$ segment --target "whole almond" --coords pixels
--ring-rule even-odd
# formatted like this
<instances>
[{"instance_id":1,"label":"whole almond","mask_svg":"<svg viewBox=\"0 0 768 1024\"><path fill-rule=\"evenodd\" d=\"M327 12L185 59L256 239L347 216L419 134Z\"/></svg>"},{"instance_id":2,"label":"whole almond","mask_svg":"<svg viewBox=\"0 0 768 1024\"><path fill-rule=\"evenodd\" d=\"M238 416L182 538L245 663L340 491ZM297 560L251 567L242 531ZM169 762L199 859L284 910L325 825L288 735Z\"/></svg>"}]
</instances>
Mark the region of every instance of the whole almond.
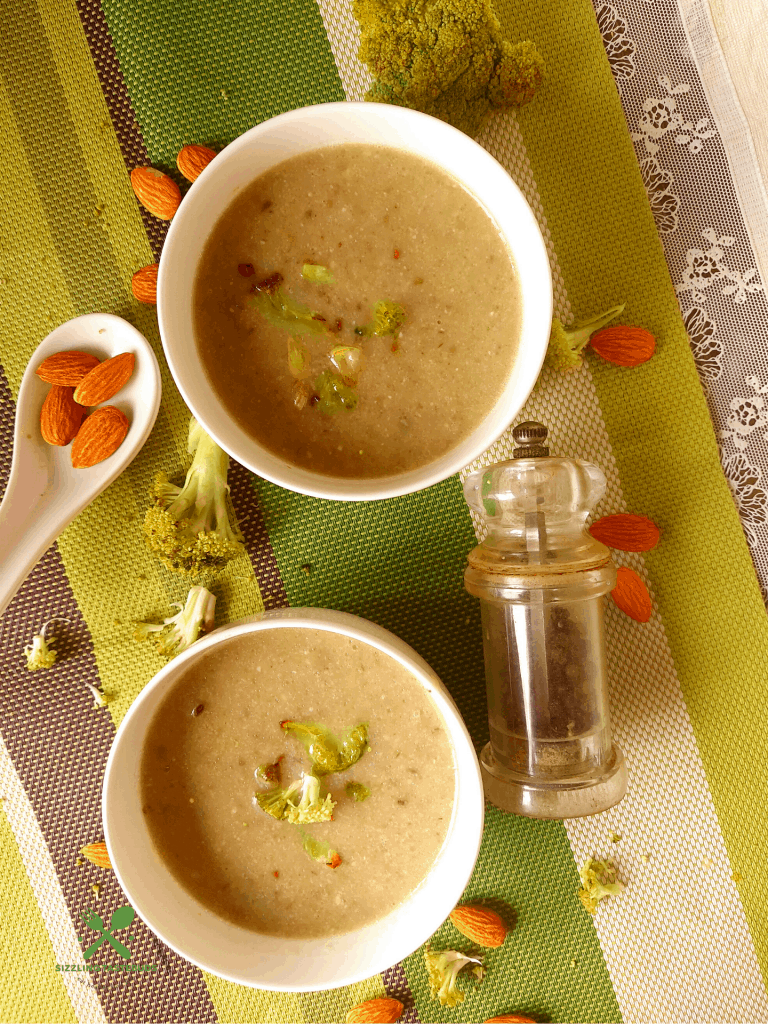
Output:
<instances>
[{"instance_id":1,"label":"whole almond","mask_svg":"<svg viewBox=\"0 0 768 1024\"><path fill-rule=\"evenodd\" d=\"M42 436L47 443L58 446L66 446L72 441L78 432L85 414L85 409L73 400L73 388L53 384L45 399L41 410L40 427Z\"/></svg>"},{"instance_id":2,"label":"whole almond","mask_svg":"<svg viewBox=\"0 0 768 1024\"><path fill-rule=\"evenodd\" d=\"M88 407L99 405L115 396L131 377L135 364L135 357L133 353L121 353L99 364L82 380L75 390L74 395L74 400L81 405Z\"/></svg>"},{"instance_id":3,"label":"whole almond","mask_svg":"<svg viewBox=\"0 0 768 1024\"><path fill-rule=\"evenodd\" d=\"M145 304L156 304L157 300L157 292L158 264L150 264L140 269L133 275L131 286L134 297L139 301Z\"/></svg>"},{"instance_id":4,"label":"whole almond","mask_svg":"<svg viewBox=\"0 0 768 1024\"><path fill-rule=\"evenodd\" d=\"M71 455L73 468L88 468L102 461L112 455L119 448L126 436L129 428L129 423L125 415L114 406L102 406L85 419L72 444Z\"/></svg>"},{"instance_id":5,"label":"whole almond","mask_svg":"<svg viewBox=\"0 0 768 1024\"><path fill-rule=\"evenodd\" d=\"M593 537L607 546L621 551L642 552L650 550L656 546L660 538L661 532L658 526L650 519L638 515L621 513L602 517L590 525L589 531Z\"/></svg>"},{"instance_id":6,"label":"whole almond","mask_svg":"<svg viewBox=\"0 0 768 1024\"><path fill-rule=\"evenodd\" d=\"M475 905L459 905L451 912L450 918L455 927L465 936L482 947L495 948L501 946L506 938L507 926L500 916L494 911L486 907Z\"/></svg>"},{"instance_id":7,"label":"whole almond","mask_svg":"<svg viewBox=\"0 0 768 1024\"><path fill-rule=\"evenodd\" d=\"M590 345L595 352L604 359L617 365L628 367L634 367L648 361L654 355L656 344L654 336L644 328L617 325L600 330L590 337Z\"/></svg>"},{"instance_id":8,"label":"whole almond","mask_svg":"<svg viewBox=\"0 0 768 1024\"><path fill-rule=\"evenodd\" d=\"M518 1014L504 1014L502 1015L487 1019L483 1024L537 1024L532 1018Z\"/></svg>"},{"instance_id":9,"label":"whole almond","mask_svg":"<svg viewBox=\"0 0 768 1024\"><path fill-rule=\"evenodd\" d=\"M175 181L161 171L151 167L146 166L134 168L131 172L131 183L135 194L144 207L157 217L164 220L171 220L175 214L181 202L181 192Z\"/></svg>"},{"instance_id":10,"label":"whole almond","mask_svg":"<svg viewBox=\"0 0 768 1024\"><path fill-rule=\"evenodd\" d=\"M46 358L35 371L38 376L47 383L75 388L80 382L93 368L99 364L99 359L91 354L74 350L70 350L56 353Z\"/></svg>"},{"instance_id":11,"label":"whole almond","mask_svg":"<svg viewBox=\"0 0 768 1024\"><path fill-rule=\"evenodd\" d=\"M378 997L357 1005L349 1010L346 1017L347 1024L393 1024L398 1021L403 1012L404 1006L400 1001L392 998Z\"/></svg>"},{"instance_id":12,"label":"whole almond","mask_svg":"<svg viewBox=\"0 0 768 1024\"><path fill-rule=\"evenodd\" d=\"M190 144L183 147L177 157L177 165L179 170L190 182L194 182L216 155L214 151L205 146Z\"/></svg>"},{"instance_id":13,"label":"whole almond","mask_svg":"<svg viewBox=\"0 0 768 1024\"><path fill-rule=\"evenodd\" d=\"M611 592L612 598L621 611L642 624L650 619L652 612L652 601L645 583L635 571L628 567L622 566L617 569L617 585Z\"/></svg>"},{"instance_id":14,"label":"whole almond","mask_svg":"<svg viewBox=\"0 0 768 1024\"><path fill-rule=\"evenodd\" d=\"M92 863L99 867L111 870L112 866L107 849L106 842L102 842L92 843L81 849L81 854Z\"/></svg>"}]
</instances>

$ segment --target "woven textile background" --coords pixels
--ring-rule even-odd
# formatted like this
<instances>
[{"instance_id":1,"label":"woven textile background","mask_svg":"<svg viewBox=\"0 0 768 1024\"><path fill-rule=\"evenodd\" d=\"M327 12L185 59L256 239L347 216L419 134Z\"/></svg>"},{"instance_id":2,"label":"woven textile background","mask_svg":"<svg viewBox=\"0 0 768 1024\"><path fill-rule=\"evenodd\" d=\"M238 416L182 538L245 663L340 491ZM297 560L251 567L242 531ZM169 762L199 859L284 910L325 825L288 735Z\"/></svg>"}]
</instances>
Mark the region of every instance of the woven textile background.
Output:
<instances>
[{"instance_id":1,"label":"woven textile background","mask_svg":"<svg viewBox=\"0 0 768 1024\"><path fill-rule=\"evenodd\" d=\"M157 964L157 972L131 976L56 972L55 964L81 962L79 914L97 898L106 913L123 900L112 876L76 859L80 846L100 838L100 782L114 728L164 659L131 639L131 621L165 613L187 588L148 557L139 529L153 472L184 470L187 413L164 364L154 312L131 298L131 273L161 255L164 226L139 209L126 172L146 162L172 171L176 153L187 141L222 146L265 117L308 103L363 98L368 74L356 59L357 31L348 3L337 0L223 0L134 3L124 0L0 0L0 123L7 164L0 210L0 364L0 488L8 475L14 396L31 351L55 324L96 308L127 317L149 338L161 361L165 395L151 439L125 474L70 526L34 572L0 622L0 784L3 788L0 1018L9 1021L338 1021L360 1000L389 991L406 1003L406 1021L477 1020L512 1009L551 1021L768 1020L762 971L768 966L764 873L768 830L762 793L768 760L764 720L768 627L741 524L719 464L717 443L638 163L604 45L605 15L584 0L503 0L496 7L510 38L534 38L549 63L546 84L529 108L490 122L479 139L516 178L538 216L550 249L558 315L570 320L626 300L628 322L642 323L660 339L655 359L632 372L594 362L570 380L544 374L523 413L549 423L554 451L598 461L610 478L601 513L625 509L652 516L664 530L658 550L625 559L646 576L655 600L654 618L644 627L610 611L609 646L616 731L630 765L630 795L613 811L579 823L535 822L489 809L483 847L467 896L501 898L515 909L517 927L459 1010L446 1010L430 999L421 954L351 990L290 995L251 991L202 973L166 950L140 922L135 928L134 960ZM479 608L461 584L466 552L477 542L457 477L407 498L366 505L323 502L286 492L231 465L232 500L248 549L217 582L219 623L283 604L335 607L364 615L395 631L429 660L452 692L478 745L487 739ZM628 891L589 919L576 899L577 859L608 852L615 855ZM30 676L20 652L43 621L59 616L60 658L54 670ZM99 682L114 698L107 709L94 710L85 682ZM502 438L486 459L507 456L510 443ZM456 941L447 925L434 942Z\"/></svg>"}]
</instances>

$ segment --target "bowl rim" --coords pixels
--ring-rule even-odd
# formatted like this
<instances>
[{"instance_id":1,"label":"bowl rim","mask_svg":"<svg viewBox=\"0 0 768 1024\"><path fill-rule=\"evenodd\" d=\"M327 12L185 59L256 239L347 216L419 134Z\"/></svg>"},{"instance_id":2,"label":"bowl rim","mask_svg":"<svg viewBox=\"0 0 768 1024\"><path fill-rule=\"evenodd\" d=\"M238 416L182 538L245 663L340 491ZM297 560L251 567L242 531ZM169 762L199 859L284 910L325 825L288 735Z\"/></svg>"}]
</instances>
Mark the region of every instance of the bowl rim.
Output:
<instances>
[{"instance_id":1,"label":"bowl rim","mask_svg":"<svg viewBox=\"0 0 768 1024\"><path fill-rule=\"evenodd\" d=\"M214 441L236 460L259 476L294 492L334 500L378 500L412 493L441 482L475 461L506 431L534 388L545 358L551 322L553 298L551 269L543 235L532 209L516 182L490 152L458 129L437 118L412 109L388 104L353 101L337 101L298 108L272 117L247 130L222 150L191 186L169 227L159 265L157 308L159 330L170 371L184 401ZM404 127L412 131L422 128L439 137L445 150L470 152L497 178L499 170L516 211L525 220L531 249L526 249L525 271L515 253L515 263L522 284L523 275L538 274L538 294L528 302L522 295L523 327L537 338L538 349L529 344L525 358L516 360L504 391L470 435L438 459L404 473L386 477L364 478L333 477L290 464L250 437L247 452L225 435L232 429L245 434L217 396L216 401L220 417L216 423L199 414L200 377L189 366L193 361L204 379L205 372L197 354L192 361L182 339L173 337L174 260L183 259L190 246L184 235L213 180L226 180L226 165L260 140L276 137L284 130L303 123L330 123L334 121ZM497 224L494 208L459 175L448 169L433 151L429 156L406 143L377 143L416 153L458 179ZM291 157L284 154L270 163L272 167ZM514 389L511 413L503 412ZM206 236L202 237L195 251L201 253ZM509 244L509 232L501 233ZM524 327L531 320L534 328Z\"/></svg>"},{"instance_id":2,"label":"bowl rim","mask_svg":"<svg viewBox=\"0 0 768 1024\"><path fill-rule=\"evenodd\" d=\"M135 698L118 728L110 749L102 786L102 819L105 841L116 878L130 904L151 932L187 962L226 980L252 988L286 992L320 991L357 983L393 966L426 942L458 902L474 870L483 836L485 806L481 771L475 748L463 719L447 689L427 662L395 634L376 624L353 614L328 609L286 608L266 611L218 628L161 668ZM457 830L459 792L463 801L462 818L474 821L474 840L467 846L466 820L463 820L464 849L459 870L452 866L451 880L454 884L442 912L429 920L430 930L412 929L393 963L375 962L308 988L300 982L263 983L233 971L229 972L185 951L179 943L170 939L158 918L157 905L149 906L143 895L125 881L122 860L129 864L130 855L115 847L110 821L116 787L122 785L114 767L135 717L141 713L142 707L171 676L179 676L188 663L199 658L210 648L235 637L271 628L312 628L337 633L366 643L394 658L407 668L425 689L430 685L429 696L446 722L446 730L457 765L453 811L444 842L425 878L392 915L413 900L441 859L451 837ZM474 773L458 772L458 756L470 752ZM388 915L344 936L358 934L387 920ZM215 912L200 904L201 917L219 918ZM294 939L295 946L319 940ZM152 718L151 714L141 734L143 740ZM163 871L170 873L163 863Z\"/></svg>"}]
</instances>

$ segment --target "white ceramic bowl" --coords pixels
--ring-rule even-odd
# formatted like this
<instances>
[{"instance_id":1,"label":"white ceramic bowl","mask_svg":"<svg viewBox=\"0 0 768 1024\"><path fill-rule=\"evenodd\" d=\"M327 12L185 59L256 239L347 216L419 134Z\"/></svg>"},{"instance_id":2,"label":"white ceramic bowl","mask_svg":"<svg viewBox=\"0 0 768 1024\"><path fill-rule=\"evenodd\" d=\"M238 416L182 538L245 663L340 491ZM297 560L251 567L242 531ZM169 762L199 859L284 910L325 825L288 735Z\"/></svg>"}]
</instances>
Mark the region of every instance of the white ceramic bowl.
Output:
<instances>
[{"instance_id":1,"label":"white ceramic bowl","mask_svg":"<svg viewBox=\"0 0 768 1024\"><path fill-rule=\"evenodd\" d=\"M284 991L306 991L332 988L357 982L389 968L428 939L458 902L473 870L481 840L484 816L484 801L478 761L462 718L436 674L418 654L390 632L364 619L341 612L312 609L290 609L266 612L262 617L225 627L200 641L161 670L138 696L119 728L108 759L103 788L103 818L106 842L116 875L132 907L157 936L187 960L223 978L252 987ZM174 878L154 848L141 811L140 764L145 735L159 703L189 664L213 646L236 636L260 630L298 627L331 631L369 644L404 665L429 693L446 725L456 764L454 808L446 839L429 875L407 901L384 918L357 931L321 939L291 939L260 935L222 919L197 901Z\"/></svg>"},{"instance_id":2,"label":"white ceramic bowl","mask_svg":"<svg viewBox=\"0 0 768 1024\"><path fill-rule=\"evenodd\" d=\"M161 259L158 286L158 320L167 359L174 378L186 402L206 430L231 456L260 476L292 490L321 497L350 500L378 499L413 492L445 479L475 459L504 432L524 404L540 372L550 332L552 309L551 274L543 240L534 216L520 190L500 164L468 136L439 120L406 108L374 103L331 103L294 110L259 124L223 149L192 186L170 226ZM195 345L192 299L194 279L202 248L214 225L238 192L267 170L294 155L325 146L352 142L393 146L428 159L462 182L492 216L513 256L519 276L523 308L519 359L501 396L474 432L445 456L421 468L386 478L354 479L331 477L299 468L266 450L250 437L222 405L206 377Z\"/></svg>"}]
</instances>

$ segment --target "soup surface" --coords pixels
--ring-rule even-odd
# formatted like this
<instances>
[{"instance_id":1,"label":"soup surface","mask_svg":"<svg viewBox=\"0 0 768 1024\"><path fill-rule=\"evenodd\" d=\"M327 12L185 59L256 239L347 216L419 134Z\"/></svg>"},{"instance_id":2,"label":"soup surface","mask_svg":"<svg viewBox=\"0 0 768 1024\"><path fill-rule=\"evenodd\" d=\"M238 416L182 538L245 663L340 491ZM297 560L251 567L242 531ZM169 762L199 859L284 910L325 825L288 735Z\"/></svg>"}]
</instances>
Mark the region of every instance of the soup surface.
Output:
<instances>
[{"instance_id":1,"label":"soup surface","mask_svg":"<svg viewBox=\"0 0 768 1024\"><path fill-rule=\"evenodd\" d=\"M318 629L282 628L245 635L219 644L190 668L166 696L151 723L142 757L141 781L144 816L157 849L180 884L211 910L244 927L267 934L291 937L315 937L354 930L387 914L407 898L428 873L444 841L452 812L456 779L451 747L443 720L420 684L398 663L364 643ZM255 768L280 758L281 788L310 770L310 760L302 744L279 725L285 719L323 723L341 738L347 729L367 722L368 746L352 768L322 776L322 792L336 801L332 821L302 826L270 817L254 799L254 794L268 792L269 784L254 778ZM314 860L302 846L307 836L331 847L342 859L336 868ZM370 796L358 803L346 789L353 782L370 788Z\"/></svg>"},{"instance_id":2,"label":"soup surface","mask_svg":"<svg viewBox=\"0 0 768 1024\"><path fill-rule=\"evenodd\" d=\"M196 338L204 367L221 400L245 430L269 450L292 464L326 475L367 479L398 474L438 460L477 428L497 400L510 375L517 354L520 317L519 284L509 251L488 213L462 185L428 160L387 147L344 143L292 157L255 180L234 199L207 240L197 274L194 295ZM386 334L373 334L376 303L395 303L401 324Z\"/></svg>"}]
</instances>

